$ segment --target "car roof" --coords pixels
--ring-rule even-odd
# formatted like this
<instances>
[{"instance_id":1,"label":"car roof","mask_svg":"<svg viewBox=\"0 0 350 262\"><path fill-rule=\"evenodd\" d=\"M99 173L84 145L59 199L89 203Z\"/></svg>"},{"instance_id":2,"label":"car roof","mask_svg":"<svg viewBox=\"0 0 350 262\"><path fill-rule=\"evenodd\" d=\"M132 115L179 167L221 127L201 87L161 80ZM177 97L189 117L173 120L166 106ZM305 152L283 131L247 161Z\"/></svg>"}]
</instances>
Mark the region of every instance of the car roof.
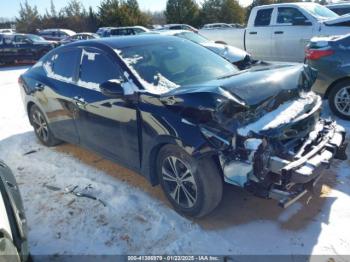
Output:
<instances>
[{"instance_id":1,"label":"car roof","mask_svg":"<svg viewBox=\"0 0 350 262\"><path fill-rule=\"evenodd\" d=\"M38 31L40 32L44 32L57 31L55 32L59 31L64 32L70 34L75 34L77 33L69 29L53 28L50 29L45 29Z\"/></svg>"},{"instance_id":2,"label":"car roof","mask_svg":"<svg viewBox=\"0 0 350 262\"><path fill-rule=\"evenodd\" d=\"M217 25L230 25L226 23L208 23L210 24L206 24L203 26Z\"/></svg>"},{"instance_id":3,"label":"car roof","mask_svg":"<svg viewBox=\"0 0 350 262\"><path fill-rule=\"evenodd\" d=\"M280 3L265 5L257 6L253 8L260 9L266 8L283 7L288 7L292 6L296 7L300 7L308 5L320 5L320 4L313 2L293 2L289 3Z\"/></svg>"},{"instance_id":4,"label":"car roof","mask_svg":"<svg viewBox=\"0 0 350 262\"><path fill-rule=\"evenodd\" d=\"M79 46L83 46L92 47L102 44L112 49L121 49L134 46L140 46L150 44L165 42L177 40L180 39L174 36L155 34L139 34L141 35L126 36L106 38L102 38L91 40L82 41L84 42L79 41L66 45L65 47Z\"/></svg>"},{"instance_id":5,"label":"car roof","mask_svg":"<svg viewBox=\"0 0 350 262\"><path fill-rule=\"evenodd\" d=\"M78 33L74 34L76 35L95 35L95 33L87 32L80 32Z\"/></svg>"},{"instance_id":6,"label":"car roof","mask_svg":"<svg viewBox=\"0 0 350 262\"><path fill-rule=\"evenodd\" d=\"M111 30L116 29L130 29L137 28L144 29L148 30L148 29L142 26L127 26L123 27L112 27L106 28Z\"/></svg>"},{"instance_id":7,"label":"car roof","mask_svg":"<svg viewBox=\"0 0 350 262\"><path fill-rule=\"evenodd\" d=\"M186 30L155 30L148 33L157 33L163 35L173 36L177 34L186 33L193 33L192 31Z\"/></svg>"},{"instance_id":8,"label":"car roof","mask_svg":"<svg viewBox=\"0 0 350 262\"><path fill-rule=\"evenodd\" d=\"M185 24L166 24L162 27L165 28L175 26L182 26L193 27L191 25Z\"/></svg>"}]
</instances>

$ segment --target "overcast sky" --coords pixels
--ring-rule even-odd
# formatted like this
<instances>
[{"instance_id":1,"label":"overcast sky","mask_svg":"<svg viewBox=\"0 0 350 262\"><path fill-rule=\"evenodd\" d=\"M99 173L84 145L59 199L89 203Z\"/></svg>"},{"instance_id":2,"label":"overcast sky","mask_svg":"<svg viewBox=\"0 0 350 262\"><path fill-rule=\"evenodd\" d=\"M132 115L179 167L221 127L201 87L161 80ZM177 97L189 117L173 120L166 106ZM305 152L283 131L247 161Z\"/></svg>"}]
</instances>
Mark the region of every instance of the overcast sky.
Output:
<instances>
[{"instance_id":1,"label":"overcast sky","mask_svg":"<svg viewBox=\"0 0 350 262\"><path fill-rule=\"evenodd\" d=\"M0 17L7 18L12 18L18 15L19 7L21 2L24 2L24 0L0 0ZM165 9L166 4L166 0L138 0L139 3L142 10L159 11ZM50 0L27 0L32 5L36 5L40 13L44 13L46 9L50 8ZM99 4L101 0L83 0L84 6L87 7L91 6L95 9ZM58 10L67 4L68 0L54 0L55 5L57 10ZM253 0L238 0L244 6L249 5ZM197 0L198 3L200 3L204 0Z\"/></svg>"}]
</instances>

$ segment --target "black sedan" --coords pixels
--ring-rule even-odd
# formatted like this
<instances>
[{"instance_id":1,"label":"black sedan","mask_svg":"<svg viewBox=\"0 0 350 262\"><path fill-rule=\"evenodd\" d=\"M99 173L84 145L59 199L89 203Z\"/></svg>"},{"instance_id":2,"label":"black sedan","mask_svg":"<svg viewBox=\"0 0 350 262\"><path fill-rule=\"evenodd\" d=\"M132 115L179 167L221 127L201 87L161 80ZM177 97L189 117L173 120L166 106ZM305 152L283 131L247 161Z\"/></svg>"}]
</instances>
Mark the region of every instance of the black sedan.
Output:
<instances>
[{"instance_id":1,"label":"black sedan","mask_svg":"<svg viewBox=\"0 0 350 262\"><path fill-rule=\"evenodd\" d=\"M240 71L228 61L211 51L190 41L176 37L156 35L143 35L130 37L111 38L73 43L56 49L49 53L32 68L22 75L19 80L24 103L38 139L47 146L54 146L63 141L81 145L142 174L154 185L161 184L166 196L177 211L184 215L200 217L212 211L221 201L224 182L242 187L261 197L278 199L285 208L306 193L308 188L318 180L320 168L334 158L345 159L344 129L332 121L320 119L321 99L310 90L315 78L313 70L302 65L278 66Z\"/></svg>"},{"instance_id":2,"label":"black sedan","mask_svg":"<svg viewBox=\"0 0 350 262\"><path fill-rule=\"evenodd\" d=\"M14 176L10 169L0 160L0 261L27 261L29 256L28 250L27 229L25 214L20 193Z\"/></svg>"},{"instance_id":3,"label":"black sedan","mask_svg":"<svg viewBox=\"0 0 350 262\"><path fill-rule=\"evenodd\" d=\"M49 41L39 36L30 34L12 34L10 35L4 35L0 36L0 63L12 63L18 61L34 61L38 60L49 51L54 48L59 44L54 41Z\"/></svg>"}]
</instances>

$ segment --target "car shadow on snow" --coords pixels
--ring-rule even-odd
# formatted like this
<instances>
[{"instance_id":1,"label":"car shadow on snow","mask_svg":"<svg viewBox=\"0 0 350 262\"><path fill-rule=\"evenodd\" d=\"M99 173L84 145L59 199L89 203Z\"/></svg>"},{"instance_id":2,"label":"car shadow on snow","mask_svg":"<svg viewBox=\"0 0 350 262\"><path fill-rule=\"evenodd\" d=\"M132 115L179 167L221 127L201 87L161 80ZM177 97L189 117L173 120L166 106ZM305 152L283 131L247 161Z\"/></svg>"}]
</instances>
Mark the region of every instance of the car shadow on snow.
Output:
<instances>
[{"instance_id":1,"label":"car shadow on snow","mask_svg":"<svg viewBox=\"0 0 350 262\"><path fill-rule=\"evenodd\" d=\"M200 219L193 219L193 221L205 229L210 230L224 229L228 227L237 226L259 220L265 220L276 221L280 228L290 230L300 230L307 226L310 222L315 222L315 217L321 212L325 221L319 221L328 223L328 208L324 208L325 204L335 201L328 195L337 183L335 168L334 164L331 169L325 170L323 176L315 189L313 194L309 194L305 196L296 204L297 208L292 206L287 209L283 209L278 206L276 201L263 199L259 198L240 188L226 184L224 187L224 193L222 201L218 208L214 212L208 216ZM146 179L132 171L103 158L90 151L71 144L63 144L55 148L56 152L67 153L87 164L105 172L109 175L140 189L168 206L171 207L161 190L160 186L152 187ZM333 163L338 165L338 162Z\"/></svg>"},{"instance_id":2,"label":"car shadow on snow","mask_svg":"<svg viewBox=\"0 0 350 262\"><path fill-rule=\"evenodd\" d=\"M229 185L224 185L224 193L222 201L218 208L208 216L200 219L188 219L193 223L207 232L223 234L226 240L242 241L242 245L249 245L250 241L249 237L254 230L257 240L265 242L259 252L263 254L288 254L292 253L306 255L311 254L318 242L324 224L330 224L330 214L333 204L337 198L330 195L331 191L338 186L337 174L340 165L350 167L350 159L345 163L334 161L331 169L325 170L313 194L309 194L287 209L280 208L275 200L267 200L258 198L240 188ZM102 158L91 152L71 144L64 144L55 148L56 151L70 155L91 166L103 171L113 177L141 190L162 203L171 208L159 186L153 188L146 179L129 170ZM255 250L248 248L240 254L257 254ZM298 259L294 255L292 261L305 261L306 257ZM272 237L270 230L275 228L279 231ZM246 234L243 232L247 232L247 237L242 239L236 239ZM283 251L277 251L280 244ZM350 190L346 190L345 194L350 194ZM347 189L350 184L350 179L347 183ZM350 154L349 148L347 153Z\"/></svg>"}]
</instances>

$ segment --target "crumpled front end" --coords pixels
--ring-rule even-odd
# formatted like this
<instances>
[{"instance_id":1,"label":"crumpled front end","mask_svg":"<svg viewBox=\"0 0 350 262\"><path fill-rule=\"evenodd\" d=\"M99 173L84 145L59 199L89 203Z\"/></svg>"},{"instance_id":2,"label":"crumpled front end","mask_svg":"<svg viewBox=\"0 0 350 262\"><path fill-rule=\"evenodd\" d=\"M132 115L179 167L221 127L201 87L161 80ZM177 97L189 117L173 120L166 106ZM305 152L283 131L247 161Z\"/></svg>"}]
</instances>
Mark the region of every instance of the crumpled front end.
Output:
<instances>
[{"instance_id":1,"label":"crumpled front end","mask_svg":"<svg viewBox=\"0 0 350 262\"><path fill-rule=\"evenodd\" d=\"M301 65L275 66L269 69L254 69L198 87L178 88L161 97L161 101L170 109L180 114L187 121L198 127L207 143L202 147L207 154L217 155L224 175L224 181L245 188L261 197L278 199L283 207L288 206L307 192L307 188L320 178L320 169L329 166L333 158L345 159L345 130L333 121L320 118L322 103L321 97L310 90L315 81L317 73L309 67Z\"/></svg>"},{"instance_id":2,"label":"crumpled front end","mask_svg":"<svg viewBox=\"0 0 350 262\"><path fill-rule=\"evenodd\" d=\"M314 185L320 177L321 170L330 166L332 159L346 159L345 152L346 148L345 139L345 130L334 121L320 119L320 114L322 102L320 97L311 92L303 93L297 99L285 102L272 111L238 129L233 154L220 154L220 160L223 170L225 181L245 188L257 195L266 198L273 198L279 200L281 206L287 207L306 193L308 189Z\"/></svg>"}]
</instances>

